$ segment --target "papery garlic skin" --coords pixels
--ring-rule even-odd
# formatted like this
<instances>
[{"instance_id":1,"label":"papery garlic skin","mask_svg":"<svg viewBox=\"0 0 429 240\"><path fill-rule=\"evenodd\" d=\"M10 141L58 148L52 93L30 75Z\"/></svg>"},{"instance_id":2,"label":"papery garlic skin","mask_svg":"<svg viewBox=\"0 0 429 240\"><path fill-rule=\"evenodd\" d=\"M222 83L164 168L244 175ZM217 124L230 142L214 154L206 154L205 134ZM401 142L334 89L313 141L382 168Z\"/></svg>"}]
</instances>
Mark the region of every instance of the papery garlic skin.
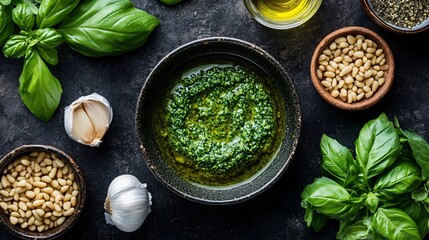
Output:
<instances>
[{"instance_id":1,"label":"papery garlic skin","mask_svg":"<svg viewBox=\"0 0 429 240\"><path fill-rule=\"evenodd\" d=\"M113 111L107 99L96 93L81 97L65 108L64 121L64 127L69 137L82 144L92 146L92 147L97 146L101 143L104 135L107 131L113 118Z\"/></svg>"},{"instance_id":2,"label":"papery garlic skin","mask_svg":"<svg viewBox=\"0 0 429 240\"><path fill-rule=\"evenodd\" d=\"M127 174L116 177L111 183L109 187L104 207L106 211L105 216L107 223L114 225L119 229L125 232L132 232L138 229L143 223L147 216L151 211L150 207L152 204L151 199L151 195L146 188L146 184L142 184L136 177Z\"/></svg>"}]
</instances>

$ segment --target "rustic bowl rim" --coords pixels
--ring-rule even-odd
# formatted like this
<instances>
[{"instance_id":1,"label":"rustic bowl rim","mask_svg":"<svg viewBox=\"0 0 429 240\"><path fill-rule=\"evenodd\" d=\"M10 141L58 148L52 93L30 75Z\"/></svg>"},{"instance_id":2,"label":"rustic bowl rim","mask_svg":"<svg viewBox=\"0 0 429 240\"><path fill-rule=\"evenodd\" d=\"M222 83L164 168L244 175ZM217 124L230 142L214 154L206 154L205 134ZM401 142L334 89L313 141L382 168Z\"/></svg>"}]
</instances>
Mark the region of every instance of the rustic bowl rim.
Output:
<instances>
[{"instance_id":1,"label":"rustic bowl rim","mask_svg":"<svg viewBox=\"0 0 429 240\"><path fill-rule=\"evenodd\" d=\"M386 30L387 30L394 33L405 35L411 35L416 34L427 31L429 28L429 20L427 24L420 28L416 29L410 29L408 30L404 28L396 27L393 25L388 23L377 15L372 8L369 3L369 0L360 0L361 4L362 7L371 20L379 26Z\"/></svg>"},{"instance_id":2,"label":"rustic bowl rim","mask_svg":"<svg viewBox=\"0 0 429 240\"><path fill-rule=\"evenodd\" d=\"M143 154L146 165L155 177L172 192L188 200L203 204L214 205L227 205L241 203L262 193L275 183L283 174L286 170L295 154L301 130L302 121L300 104L298 95L292 81L282 66L270 55L264 50L251 43L239 39L227 37L209 37L207 38L199 39L192 41L180 46L169 53L159 61L148 76L142 87L137 103L135 118L135 125L139 146ZM243 196L232 196L231 198L219 200L217 199L211 199L206 196L196 196L180 190L177 187L177 183L172 184L165 179L160 174L157 166L153 166L153 162L148 153L146 143L150 141L141 132L144 127L141 122L141 118L145 117L142 112L143 104L148 86L155 83L154 75L160 66L164 65L166 61L183 52L190 48L196 47L201 47L212 44L219 44L236 44L237 47L246 47L255 51L255 54L260 54L268 60L276 63L275 67L279 69L287 81L288 86L292 88L291 92L289 93L291 98L294 103L291 107L296 116L290 123L294 126L290 133L294 136L290 141L291 147L287 156L285 156L283 164L280 171L276 172L274 177L264 183L262 187L256 191L250 192ZM232 192L231 189L217 189L218 192ZM286 136L280 145L282 149ZM202 57L198 55L195 57ZM201 56L206 56L206 54Z\"/></svg>"},{"instance_id":3,"label":"rustic bowl rim","mask_svg":"<svg viewBox=\"0 0 429 240\"><path fill-rule=\"evenodd\" d=\"M62 235L75 224L80 216L86 201L86 186L83 174L74 160L67 154L55 147L46 145L31 144L27 145L23 145L14 149L3 157L0 161L0 170L2 174L4 169L17 158L23 154L34 151L44 151L56 154L62 158L74 172L76 180L79 186L79 195L77 199L77 204L75 208L75 212L70 216L66 220L61 226L43 232L33 231L33 232L26 229L21 229L19 225L13 225L9 223L8 216L1 209L0 214L0 224L14 235L23 239L53 239Z\"/></svg>"},{"instance_id":4,"label":"rustic bowl rim","mask_svg":"<svg viewBox=\"0 0 429 240\"><path fill-rule=\"evenodd\" d=\"M387 42L379 35L373 31L367 28L356 26L349 26L333 31L325 37L322 40L315 49L310 64L310 74L313 85L322 98L331 105L344 110L353 111L357 111L366 109L378 103L388 92L392 88L395 72L395 63L393 54ZM350 34L355 35L360 34L365 36L376 42L383 50L385 55L386 61L389 67L385 75L385 83L376 91L372 97L350 104L341 100L341 99L332 97L328 91L326 91L317 76L318 62L318 58L322 51L326 47L338 37L349 35Z\"/></svg>"}]
</instances>

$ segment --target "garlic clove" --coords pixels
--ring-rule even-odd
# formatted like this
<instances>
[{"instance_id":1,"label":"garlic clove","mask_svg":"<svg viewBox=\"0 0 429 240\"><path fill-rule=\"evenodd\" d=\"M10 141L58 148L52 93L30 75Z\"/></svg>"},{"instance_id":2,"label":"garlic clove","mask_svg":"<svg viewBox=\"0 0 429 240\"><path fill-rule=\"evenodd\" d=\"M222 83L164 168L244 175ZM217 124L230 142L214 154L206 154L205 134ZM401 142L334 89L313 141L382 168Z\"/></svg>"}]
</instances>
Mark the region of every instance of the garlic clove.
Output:
<instances>
[{"instance_id":1,"label":"garlic clove","mask_svg":"<svg viewBox=\"0 0 429 240\"><path fill-rule=\"evenodd\" d=\"M83 108L84 106L85 111L89 118L93 128L94 136L94 141L101 141L102 138L107 131L110 122L109 121L109 112L107 106L99 102L90 100L88 101L83 103Z\"/></svg>"},{"instance_id":2,"label":"garlic clove","mask_svg":"<svg viewBox=\"0 0 429 240\"><path fill-rule=\"evenodd\" d=\"M73 117L74 121L73 122L72 133L74 136L82 141L86 144L90 144L93 142L94 136L94 129L90 119L87 114L82 105L79 105L73 112Z\"/></svg>"},{"instance_id":3,"label":"garlic clove","mask_svg":"<svg viewBox=\"0 0 429 240\"><path fill-rule=\"evenodd\" d=\"M113 118L113 111L108 101L102 96L96 93L90 95L81 97L65 108L64 121L64 126L66 131L70 138L82 144L90 146L99 146L99 145L109 126Z\"/></svg>"}]
</instances>

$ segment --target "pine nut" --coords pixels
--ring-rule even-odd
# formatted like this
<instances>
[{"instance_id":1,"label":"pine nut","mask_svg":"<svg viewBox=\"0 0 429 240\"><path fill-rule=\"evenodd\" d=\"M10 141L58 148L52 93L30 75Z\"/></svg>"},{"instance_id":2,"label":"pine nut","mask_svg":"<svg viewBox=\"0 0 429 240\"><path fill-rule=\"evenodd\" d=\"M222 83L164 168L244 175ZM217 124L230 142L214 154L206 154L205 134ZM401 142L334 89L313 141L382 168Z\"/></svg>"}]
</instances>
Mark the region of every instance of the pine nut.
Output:
<instances>
[{"instance_id":1,"label":"pine nut","mask_svg":"<svg viewBox=\"0 0 429 240\"><path fill-rule=\"evenodd\" d=\"M348 98L347 103L351 104L352 102L353 104L353 99L351 94L348 94Z\"/></svg>"},{"instance_id":2,"label":"pine nut","mask_svg":"<svg viewBox=\"0 0 429 240\"><path fill-rule=\"evenodd\" d=\"M325 72L323 75L326 77L330 77L331 78L335 77L335 74L332 72Z\"/></svg>"},{"instance_id":3,"label":"pine nut","mask_svg":"<svg viewBox=\"0 0 429 240\"><path fill-rule=\"evenodd\" d=\"M348 84L350 84L354 82L354 79L350 76L349 76L345 79L345 83Z\"/></svg>"},{"instance_id":4,"label":"pine nut","mask_svg":"<svg viewBox=\"0 0 429 240\"><path fill-rule=\"evenodd\" d=\"M359 58L363 58L364 57L364 53L362 51L358 51L354 53L353 56Z\"/></svg>"},{"instance_id":5,"label":"pine nut","mask_svg":"<svg viewBox=\"0 0 429 240\"><path fill-rule=\"evenodd\" d=\"M18 222L18 218L11 216L10 217L10 222L12 225L16 225Z\"/></svg>"},{"instance_id":6,"label":"pine nut","mask_svg":"<svg viewBox=\"0 0 429 240\"><path fill-rule=\"evenodd\" d=\"M323 51L323 55L324 53L327 57L328 56L332 55L332 52L328 49L327 49Z\"/></svg>"},{"instance_id":7,"label":"pine nut","mask_svg":"<svg viewBox=\"0 0 429 240\"><path fill-rule=\"evenodd\" d=\"M342 48L348 48L349 44L347 42L343 42L339 44L339 47Z\"/></svg>"},{"instance_id":8,"label":"pine nut","mask_svg":"<svg viewBox=\"0 0 429 240\"><path fill-rule=\"evenodd\" d=\"M39 199L41 200L37 200L33 201L33 207L38 207L42 205L45 201L44 199Z\"/></svg>"},{"instance_id":9,"label":"pine nut","mask_svg":"<svg viewBox=\"0 0 429 240\"><path fill-rule=\"evenodd\" d=\"M36 181L38 182L34 182L33 185L34 186L39 188L43 188L47 186L48 185L44 182Z\"/></svg>"},{"instance_id":10,"label":"pine nut","mask_svg":"<svg viewBox=\"0 0 429 240\"><path fill-rule=\"evenodd\" d=\"M317 69L316 73L318 78L320 79L318 80L322 80L323 78L323 74L321 70L319 69Z\"/></svg>"},{"instance_id":11,"label":"pine nut","mask_svg":"<svg viewBox=\"0 0 429 240\"><path fill-rule=\"evenodd\" d=\"M19 202L19 204L18 205L21 210L26 211L27 211L27 207L28 208L26 204L23 202Z\"/></svg>"},{"instance_id":12,"label":"pine nut","mask_svg":"<svg viewBox=\"0 0 429 240\"><path fill-rule=\"evenodd\" d=\"M365 83L366 86L371 87L374 81L374 79L373 78L369 78Z\"/></svg>"},{"instance_id":13,"label":"pine nut","mask_svg":"<svg viewBox=\"0 0 429 240\"><path fill-rule=\"evenodd\" d=\"M63 217L59 218L56 222L57 226L58 226L62 225L65 220L65 217Z\"/></svg>"},{"instance_id":14,"label":"pine nut","mask_svg":"<svg viewBox=\"0 0 429 240\"><path fill-rule=\"evenodd\" d=\"M330 65L333 69L337 69L338 68L338 64L334 61L330 61L329 63Z\"/></svg>"},{"instance_id":15,"label":"pine nut","mask_svg":"<svg viewBox=\"0 0 429 240\"><path fill-rule=\"evenodd\" d=\"M347 42L351 45L355 44L356 40L356 38L350 35L346 35L348 36L345 38L347 38Z\"/></svg>"},{"instance_id":16,"label":"pine nut","mask_svg":"<svg viewBox=\"0 0 429 240\"><path fill-rule=\"evenodd\" d=\"M349 73L353 70L353 67L350 65L346 67L340 72L339 76L341 77L344 76Z\"/></svg>"},{"instance_id":17,"label":"pine nut","mask_svg":"<svg viewBox=\"0 0 429 240\"><path fill-rule=\"evenodd\" d=\"M364 68L365 70L369 70L371 67L372 62L371 61L367 61L366 63L365 61Z\"/></svg>"},{"instance_id":18,"label":"pine nut","mask_svg":"<svg viewBox=\"0 0 429 240\"><path fill-rule=\"evenodd\" d=\"M365 92L365 97L368 98L370 98L373 94L373 92L371 91L366 93Z\"/></svg>"},{"instance_id":19,"label":"pine nut","mask_svg":"<svg viewBox=\"0 0 429 240\"><path fill-rule=\"evenodd\" d=\"M363 89L365 93L367 93L371 91L371 88L368 86L364 86Z\"/></svg>"},{"instance_id":20,"label":"pine nut","mask_svg":"<svg viewBox=\"0 0 429 240\"><path fill-rule=\"evenodd\" d=\"M372 92L374 92L378 89L379 85L378 81L374 81L372 85Z\"/></svg>"},{"instance_id":21,"label":"pine nut","mask_svg":"<svg viewBox=\"0 0 429 240\"><path fill-rule=\"evenodd\" d=\"M327 71L330 72L335 72L335 70L331 65L327 65L329 66L326 66Z\"/></svg>"},{"instance_id":22,"label":"pine nut","mask_svg":"<svg viewBox=\"0 0 429 240\"><path fill-rule=\"evenodd\" d=\"M362 49L362 40L360 39L358 39L356 45L359 50Z\"/></svg>"},{"instance_id":23,"label":"pine nut","mask_svg":"<svg viewBox=\"0 0 429 240\"><path fill-rule=\"evenodd\" d=\"M69 216L72 215L75 209L73 208L68 209L67 211L65 211L63 215L65 216Z\"/></svg>"}]
</instances>

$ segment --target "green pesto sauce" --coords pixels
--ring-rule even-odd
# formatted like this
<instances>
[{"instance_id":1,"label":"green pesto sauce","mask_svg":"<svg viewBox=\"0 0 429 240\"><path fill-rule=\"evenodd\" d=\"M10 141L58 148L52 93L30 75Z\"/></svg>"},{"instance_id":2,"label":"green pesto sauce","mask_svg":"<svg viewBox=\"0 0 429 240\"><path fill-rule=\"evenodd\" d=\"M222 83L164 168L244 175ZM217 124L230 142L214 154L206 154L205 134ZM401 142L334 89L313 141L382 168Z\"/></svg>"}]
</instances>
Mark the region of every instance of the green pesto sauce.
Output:
<instances>
[{"instance_id":1,"label":"green pesto sauce","mask_svg":"<svg viewBox=\"0 0 429 240\"><path fill-rule=\"evenodd\" d=\"M168 93L163 104L161 125L159 133L163 143L162 149L166 150L168 157L167 163L185 179L198 183L212 186L227 185L242 181L253 175L268 163L276 149L275 139L278 131L278 115L276 105L271 93L257 74L239 65L205 65L192 69L176 80L174 85Z\"/></svg>"}]
</instances>

